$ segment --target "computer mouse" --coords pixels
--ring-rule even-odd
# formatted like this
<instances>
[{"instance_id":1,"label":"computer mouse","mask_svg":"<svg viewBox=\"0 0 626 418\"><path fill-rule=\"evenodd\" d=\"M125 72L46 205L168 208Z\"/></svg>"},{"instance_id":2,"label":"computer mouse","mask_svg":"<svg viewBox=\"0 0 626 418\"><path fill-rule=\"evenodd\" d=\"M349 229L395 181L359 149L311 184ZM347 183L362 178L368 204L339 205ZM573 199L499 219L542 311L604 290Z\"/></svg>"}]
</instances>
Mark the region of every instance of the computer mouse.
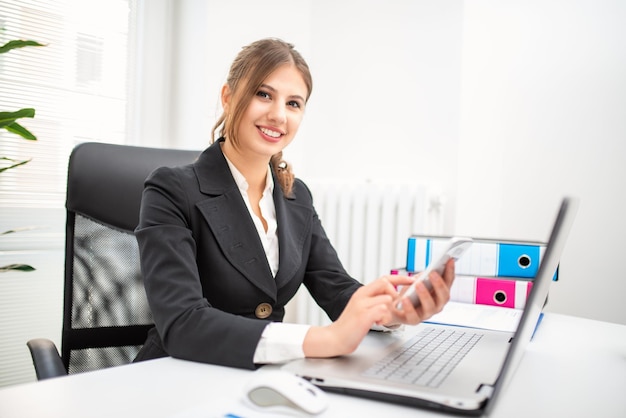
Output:
<instances>
[{"instance_id":1,"label":"computer mouse","mask_svg":"<svg viewBox=\"0 0 626 418\"><path fill-rule=\"evenodd\" d=\"M254 376L248 383L245 390L246 400L258 409L269 412L299 412L314 415L324 412L328 405L328 396L320 389L304 379L286 371L280 370L257 371Z\"/></svg>"}]
</instances>

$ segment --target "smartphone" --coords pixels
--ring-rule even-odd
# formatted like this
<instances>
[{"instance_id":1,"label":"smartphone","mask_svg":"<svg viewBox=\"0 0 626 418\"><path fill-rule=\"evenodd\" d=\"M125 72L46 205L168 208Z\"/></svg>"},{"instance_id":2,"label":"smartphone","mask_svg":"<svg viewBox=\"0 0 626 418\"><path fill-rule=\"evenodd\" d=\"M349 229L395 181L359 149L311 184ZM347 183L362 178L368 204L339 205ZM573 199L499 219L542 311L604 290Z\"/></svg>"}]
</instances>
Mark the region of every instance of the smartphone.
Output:
<instances>
[{"instance_id":1,"label":"smartphone","mask_svg":"<svg viewBox=\"0 0 626 418\"><path fill-rule=\"evenodd\" d=\"M441 252L439 256L431 261L423 272L419 275L417 280L422 281L428 290L432 292L432 286L428 278L429 275L433 270L442 275L446 264L450 258L451 259L458 260L472 244L473 240L471 238L461 237L452 237L447 243L443 252ZM401 292L399 298L402 299L406 296L410 299L414 307L418 307L420 303L418 296L415 290L415 283L405 287ZM398 310L402 308L402 302L400 301L397 305Z\"/></svg>"}]
</instances>

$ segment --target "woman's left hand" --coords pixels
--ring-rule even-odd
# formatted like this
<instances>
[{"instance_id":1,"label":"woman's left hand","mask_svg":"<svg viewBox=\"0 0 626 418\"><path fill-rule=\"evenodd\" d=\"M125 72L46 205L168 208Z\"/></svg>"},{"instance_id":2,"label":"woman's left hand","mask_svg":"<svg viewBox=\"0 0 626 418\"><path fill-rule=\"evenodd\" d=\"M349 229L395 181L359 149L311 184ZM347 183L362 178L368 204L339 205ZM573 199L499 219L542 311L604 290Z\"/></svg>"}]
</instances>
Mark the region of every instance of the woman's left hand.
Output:
<instances>
[{"instance_id":1,"label":"woman's left hand","mask_svg":"<svg viewBox=\"0 0 626 418\"><path fill-rule=\"evenodd\" d=\"M420 302L416 309L407 297L394 299L392 309L393 319L390 324L385 324L385 326L392 326L400 324L405 324L414 325L428 319L441 311L450 298L450 288L455 276L455 267L454 260L450 259L447 263L442 276L436 272L432 272L429 276L429 280L432 286L432 292L428 290L424 284L418 279L413 282ZM398 302L402 302L402 308L398 309L396 306Z\"/></svg>"}]
</instances>

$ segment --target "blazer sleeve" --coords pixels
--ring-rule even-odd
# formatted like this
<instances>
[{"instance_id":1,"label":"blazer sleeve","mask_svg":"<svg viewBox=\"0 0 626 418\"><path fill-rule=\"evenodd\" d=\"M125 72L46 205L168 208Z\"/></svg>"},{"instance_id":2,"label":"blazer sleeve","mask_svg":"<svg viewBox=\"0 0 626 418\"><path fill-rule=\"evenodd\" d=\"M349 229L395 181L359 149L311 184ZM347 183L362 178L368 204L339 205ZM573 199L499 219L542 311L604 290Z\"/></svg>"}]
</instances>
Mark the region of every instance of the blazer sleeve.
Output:
<instances>
[{"instance_id":1,"label":"blazer sleeve","mask_svg":"<svg viewBox=\"0 0 626 418\"><path fill-rule=\"evenodd\" d=\"M313 204L313 197L306 184L298 179L295 183L298 199L305 197L309 200L305 203L313 208L310 249L306 264L306 270L303 282L316 302L327 314L333 322L340 316L352 295L362 284L349 275L342 264L334 247L328 238Z\"/></svg>"},{"instance_id":2,"label":"blazer sleeve","mask_svg":"<svg viewBox=\"0 0 626 418\"><path fill-rule=\"evenodd\" d=\"M151 174L146 181L142 199L139 224L135 232L139 244L141 268L148 300L156 327L165 351L171 356L183 359L249 369L255 368L253 357L257 344L268 321L244 317L213 308L204 296L196 262L197 249L190 223L193 202L188 197L189 186L197 183L191 169L173 168L160 168Z\"/></svg>"}]
</instances>

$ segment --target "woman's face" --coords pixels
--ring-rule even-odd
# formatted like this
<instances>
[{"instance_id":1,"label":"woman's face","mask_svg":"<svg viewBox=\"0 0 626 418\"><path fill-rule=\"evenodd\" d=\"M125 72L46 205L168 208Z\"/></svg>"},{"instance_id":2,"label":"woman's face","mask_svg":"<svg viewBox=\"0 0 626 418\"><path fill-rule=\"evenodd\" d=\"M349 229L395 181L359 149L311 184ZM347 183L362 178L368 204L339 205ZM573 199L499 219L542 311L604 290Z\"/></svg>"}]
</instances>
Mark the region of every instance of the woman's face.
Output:
<instances>
[{"instance_id":1,"label":"woman's face","mask_svg":"<svg viewBox=\"0 0 626 418\"><path fill-rule=\"evenodd\" d=\"M305 102L308 93L306 85L300 73L294 65L285 64L274 71L265 79L249 104L236 131L240 150L248 154L262 156L268 159L273 155L285 148L293 139L299 127L304 114ZM227 107L228 97L225 97L225 104Z\"/></svg>"}]
</instances>

